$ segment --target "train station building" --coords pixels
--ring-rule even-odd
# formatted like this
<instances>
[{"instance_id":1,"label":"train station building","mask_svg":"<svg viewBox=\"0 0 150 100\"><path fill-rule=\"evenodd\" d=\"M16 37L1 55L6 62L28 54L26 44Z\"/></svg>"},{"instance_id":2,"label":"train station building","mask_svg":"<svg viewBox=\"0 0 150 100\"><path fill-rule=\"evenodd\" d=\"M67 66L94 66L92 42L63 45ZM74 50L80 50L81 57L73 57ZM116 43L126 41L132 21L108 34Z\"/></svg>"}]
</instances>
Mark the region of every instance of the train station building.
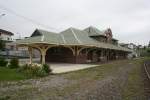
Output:
<instances>
[{"instance_id":1,"label":"train station building","mask_svg":"<svg viewBox=\"0 0 150 100\"><path fill-rule=\"evenodd\" d=\"M52 62L71 63L91 63L107 61L127 58L127 56L131 51L132 50L119 46L118 41L117 39L113 38L113 35L111 29L109 28L103 31L101 31L98 29L94 27L91 26L83 30L78 29L74 28L69 28L59 33L56 33L43 30L39 29L36 29L30 37L20 40L16 41L16 44L19 46L24 46L28 47L28 49L30 56L30 63L32 63L32 51L33 49L37 49L40 51L41 57L41 63L44 64L47 62Z\"/></svg>"}]
</instances>

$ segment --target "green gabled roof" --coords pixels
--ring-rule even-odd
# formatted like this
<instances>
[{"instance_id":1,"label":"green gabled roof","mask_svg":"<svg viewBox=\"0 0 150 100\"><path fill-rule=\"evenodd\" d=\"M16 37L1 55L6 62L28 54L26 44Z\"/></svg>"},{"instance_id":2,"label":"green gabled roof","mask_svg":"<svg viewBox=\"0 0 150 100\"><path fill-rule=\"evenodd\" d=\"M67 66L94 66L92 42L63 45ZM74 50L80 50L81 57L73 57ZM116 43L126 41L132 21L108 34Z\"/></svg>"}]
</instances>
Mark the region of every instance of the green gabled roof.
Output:
<instances>
[{"instance_id":1,"label":"green gabled roof","mask_svg":"<svg viewBox=\"0 0 150 100\"><path fill-rule=\"evenodd\" d=\"M63 35L65 43L68 44L84 45L93 45L97 42L96 41L88 36L87 32L74 28L70 28L60 33L61 34Z\"/></svg>"},{"instance_id":2,"label":"green gabled roof","mask_svg":"<svg viewBox=\"0 0 150 100\"><path fill-rule=\"evenodd\" d=\"M19 40L18 40L14 43L19 44L27 44L40 43L45 43L41 41L42 37L43 36L34 36L36 37L31 37Z\"/></svg>"},{"instance_id":3,"label":"green gabled roof","mask_svg":"<svg viewBox=\"0 0 150 100\"><path fill-rule=\"evenodd\" d=\"M61 43L61 39L59 35L60 34L58 34L51 32L45 31L40 29L36 29L31 36L31 37L20 40L17 40L16 43L19 44L29 44L40 43L53 44L57 44Z\"/></svg>"},{"instance_id":4,"label":"green gabled roof","mask_svg":"<svg viewBox=\"0 0 150 100\"><path fill-rule=\"evenodd\" d=\"M104 34L105 33L96 28L92 26L89 27L83 30L87 32L89 36L101 36L99 35L103 36Z\"/></svg>"},{"instance_id":5,"label":"green gabled roof","mask_svg":"<svg viewBox=\"0 0 150 100\"><path fill-rule=\"evenodd\" d=\"M79 45L80 43L80 39L79 41L77 36L76 38L76 33L75 33L73 28L69 28L64 31L60 33L61 36L63 40L64 45L65 44L70 44Z\"/></svg>"},{"instance_id":6,"label":"green gabled roof","mask_svg":"<svg viewBox=\"0 0 150 100\"><path fill-rule=\"evenodd\" d=\"M62 43L62 39L58 33L50 32L42 30L37 30L42 34L43 38L43 42L44 41L49 44L58 44Z\"/></svg>"},{"instance_id":7,"label":"green gabled roof","mask_svg":"<svg viewBox=\"0 0 150 100\"><path fill-rule=\"evenodd\" d=\"M120 47L122 46L113 45L108 43L100 42L96 40L95 39L90 37L88 32L84 30L80 30L75 28L68 28L68 29L64 31L59 33L55 33L43 30L38 29L37 28L34 32L31 36L31 37L16 41L17 44L26 44L43 43L48 44L65 45L76 45L76 46L78 45L93 46L97 47L102 48L112 49L125 51L129 52L130 50L126 48Z\"/></svg>"}]
</instances>

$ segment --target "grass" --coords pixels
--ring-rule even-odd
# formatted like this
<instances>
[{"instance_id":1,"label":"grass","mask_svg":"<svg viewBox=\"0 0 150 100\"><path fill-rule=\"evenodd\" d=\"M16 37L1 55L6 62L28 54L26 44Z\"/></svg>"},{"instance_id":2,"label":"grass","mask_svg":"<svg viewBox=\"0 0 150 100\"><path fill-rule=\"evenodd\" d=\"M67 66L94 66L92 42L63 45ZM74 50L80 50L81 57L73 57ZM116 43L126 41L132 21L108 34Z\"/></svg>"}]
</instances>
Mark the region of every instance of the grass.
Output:
<instances>
[{"instance_id":1,"label":"grass","mask_svg":"<svg viewBox=\"0 0 150 100\"><path fill-rule=\"evenodd\" d=\"M120 69L118 68L124 67L121 65L125 65L131 63L133 64L133 69L130 71L129 72L127 83L122 89L121 93L123 98L123 100L136 100L140 98L142 98L139 100L143 100L144 96L144 91L143 80L141 74L141 66L144 60L148 59L146 58L147 59L143 58L145 59L127 60L114 61L112 62L107 64L103 64L99 66L82 70L77 71L54 75L59 77L60 76L71 81L73 80L74 83L68 84L66 85L62 88L52 87L47 89L47 90L40 92L35 88L30 87L22 89L21 91L16 91L16 99L20 97L20 96L29 98L30 97L32 98L29 93L33 93L33 94L42 98L41 96L46 97L54 97L52 96L60 97L58 96L62 97L67 95L71 95L73 93L77 92L81 89L87 88L87 87L91 85L91 82L99 81L107 77L107 76L111 76L116 75L116 72ZM0 81L3 80L20 80L28 78L23 74L17 72L17 69L13 69L5 68L0 67Z\"/></svg>"},{"instance_id":2,"label":"grass","mask_svg":"<svg viewBox=\"0 0 150 100\"><path fill-rule=\"evenodd\" d=\"M144 91L143 80L141 74L141 66L146 59L148 59L149 58L144 58L144 59L126 60L115 61L111 63L100 65L102 66L93 67L95 68L90 68L73 72L59 75L63 76L68 79L78 81L77 83L69 85L65 87L60 91L57 91L52 89L51 92L51 93L56 95L57 93L57 96L62 95L64 95L68 93L71 93L78 90L85 85L90 81L90 82L103 79L107 77L108 76L115 74L118 69L123 65L128 63L132 63L134 68L133 69L129 74L127 84L126 86L122 88L122 94L123 100L132 100L139 97L140 98L144 98ZM83 81L80 83L81 79Z\"/></svg>"},{"instance_id":3,"label":"grass","mask_svg":"<svg viewBox=\"0 0 150 100\"><path fill-rule=\"evenodd\" d=\"M57 88L52 89L47 93L50 93L52 95L63 96L69 93L72 93L81 89L82 88L87 86L90 85L91 82L94 82L98 80L101 80L107 77L108 76L114 75L119 68L122 67L121 65L131 62L128 60L121 60L119 61L113 61L112 63L104 64L101 65L96 67L85 69L77 71L60 74L59 75L64 77L69 80L74 80L75 82L74 84L70 84L69 86L69 84L62 89L60 90L62 91L55 89Z\"/></svg>"},{"instance_id":4,"label":"grass","mask_svg":"<svg viewBox=\"0 0 150 100\"><path fill-rule=\"evenodd\" d=\"M121 67L122 64L125 64L129 62L129 60L122 60L120 61L113 61L112 63L104 64L101 65L96 67L86 69L73 72L64 74L64 75L67 79L78 80L84 79L87 78L91 80L96 80L101 79L108 75L115 73L118 68Z\"/></svg>"},{"instance_id":5,"label":"grass","mask_svg":"<svg viewBox=\"0 0 150 100\"><path fill-rule=\"evenodd\" d=\"M14 81L27 79L26 75L22 73L17 72L17 69L12 69L4 67L0 67L0 81Z\"/></svg>"},{"instance_id":6,"label":"grass","mask_svg":"<svg viewBox=\"0 0 150 100\"><path fill-rule=\"evenodd\" d=\"M141 69L143 62L144 61L150 58L144 58L146 59L141 59L133 61L133 62L136 66L129 74L127 83L125 87L124 87L122 92L123 100L133 100L138 99L143 100L143 99L145 100L144 91L144 85L143 80L142 73Z\"/></svg>"}]
</instances>

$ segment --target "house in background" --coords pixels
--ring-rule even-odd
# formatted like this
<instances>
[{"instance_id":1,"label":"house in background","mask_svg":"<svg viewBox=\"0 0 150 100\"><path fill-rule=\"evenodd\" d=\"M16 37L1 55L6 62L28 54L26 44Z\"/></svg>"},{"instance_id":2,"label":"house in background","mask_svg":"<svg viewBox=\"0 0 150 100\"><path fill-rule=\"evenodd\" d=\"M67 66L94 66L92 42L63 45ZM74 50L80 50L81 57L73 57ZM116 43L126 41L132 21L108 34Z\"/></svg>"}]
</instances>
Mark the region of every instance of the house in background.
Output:
<instances>
[{"instance_id":1,"label":"house in background","mask_svg":"<svg viewBox=\"0 0 150 100\"><path fill-rule=\"evenodd\" d=\"M137 51L138 48L139 47L132 43L126 44L124 43L120 43L120 47L121 46L132 50L132 53L128 54L128 56L129 58L138 57L139 55Z\"/></svg>"},{"instance_id":2,"label":"house in background","mask_svg":"<svg viewBox=\"0 0 150 100\"><path fill-rule=\"evenodd\" d=\"M26 47L19 47L13 42L7 42L5 46L6 49L5 50L3 53L3 55L6 55L8 57L13 57L24 58L28 58L29 56L28 48ZM38 50L34 49L33 50L33 57L36 58L40 58L40 54Z\"/></svg>"},{"instance_id":3,"label":"house in background","mask_svg":"<svg viewBox=\"0 0 150 100\"><path fill-rule=\"evenodd\" d=\"M6 42L12 42L13 40L12 36L13 36L15 35L11 32L1 29L0 30L0 40L2 40Z\"/></svg>"},{"instance_id":4,"label":"house in background","mask_svg":"<svg viewBox=\"0 0 150 100\"><path fill-rule=\"evenodd\" d=\"M29 57L29 55L28 48L26 47L17 47L15 43L14 45L14 41L16 40L13 39L14 33L11 32L6 30L0 29L0 40L2 40L5 44L5 49L2 51L0 53L1 56L8 58L14 57L25 58ZM40 56L35 54L38 54L38 52L36 49L33 54L34 58L35 57L39 56L38 57ZM37 56L34 56L35 55Z\"/></svg>"}]
</instances>

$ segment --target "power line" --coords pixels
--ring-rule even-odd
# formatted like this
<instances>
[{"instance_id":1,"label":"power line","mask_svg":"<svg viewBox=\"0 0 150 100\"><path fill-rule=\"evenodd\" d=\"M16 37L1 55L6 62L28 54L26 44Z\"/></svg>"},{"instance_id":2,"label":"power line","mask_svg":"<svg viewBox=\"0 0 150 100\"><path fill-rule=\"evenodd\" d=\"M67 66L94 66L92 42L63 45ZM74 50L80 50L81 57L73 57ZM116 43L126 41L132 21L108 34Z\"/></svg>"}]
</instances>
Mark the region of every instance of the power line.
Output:
<instances>
[{"instance_id":1,"label":"power line","mask_svg":"<svg viewBox=\"0 0 150 100\"><path fill-rule=\"evenodd\" d=\"M46 28L58 31L58 29L51 27L41 23L29 18L19 14L10 9L7 8L1 5L0 4L0 9L4 10L18 17L23 18L23 19L28 21L32 23Z\"/></svg>"}]
</instances>

